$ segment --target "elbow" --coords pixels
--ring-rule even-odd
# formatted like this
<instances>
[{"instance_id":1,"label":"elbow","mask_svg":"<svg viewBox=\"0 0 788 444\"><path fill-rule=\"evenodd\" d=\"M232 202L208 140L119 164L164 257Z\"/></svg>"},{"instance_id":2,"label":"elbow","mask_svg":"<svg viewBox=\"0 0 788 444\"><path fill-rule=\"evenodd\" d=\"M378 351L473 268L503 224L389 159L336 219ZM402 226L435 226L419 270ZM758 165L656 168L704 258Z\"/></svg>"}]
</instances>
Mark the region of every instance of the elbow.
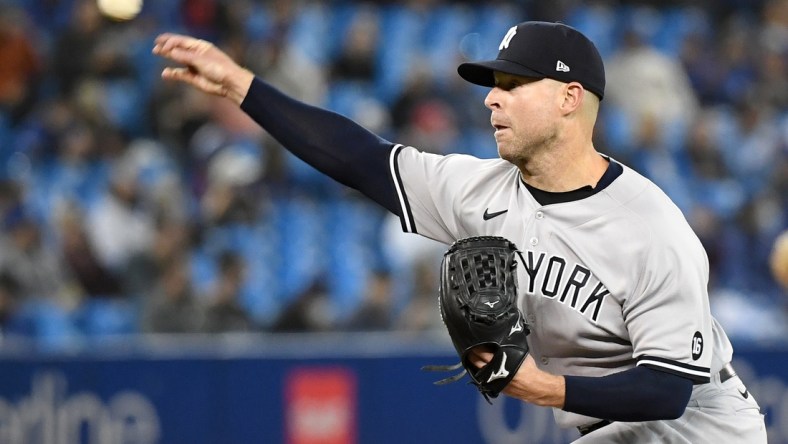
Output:
<instances>
[{"instance_id":1,"label":"elbow","mask_svg":"<svg viewBox=\"0 0 788 444\"><path fill-rule=\"evenodd\" d=\"M687 404L686 402L682 403L673 399L668 402L664 400L657 405L652 404L650 408L642 410L626 416L626 418L622 418L623 421L651 421L674 420L680 418L685 412Z\"/></svg>"},{"instance_id":2,"label":"elbow","mask_svg":"<svg viewBox=\"0 0 788 444\"><path fill-rule=\"evenodd\" d=\"M671 399L669 400L663 399L655 403L651 403L649 407L635 412L631 412L623 418L618 419L624 421L651 421L674 420L680 418L684 413L687 406L687 402L681 402L682 400Z\"/></svg>"},{"instance_id":3,"label":"elbow","mask_svg":"<svg viewBox=\"0 0 788 444\"><path fill-rule=\"evenodd\" d=\"M688 404L685 402L684 404L678 403L665 411L663 417L659 420L672 420L680 418L684 413Z\"/></svg>"},{"instance_id":4,"label":"elbow","mask_svg":"<svg viewBox=\"0 0 788 444\"><path fill-rule=\"evenodd\" d=\"M680 387L677 387L677 390L672 393L669 399L664 402L660 417L655 419L662 420L672 420L677 419L683 415L689 402L692 392L692 383L688 381Z\"/></svg>"}]
</instances>

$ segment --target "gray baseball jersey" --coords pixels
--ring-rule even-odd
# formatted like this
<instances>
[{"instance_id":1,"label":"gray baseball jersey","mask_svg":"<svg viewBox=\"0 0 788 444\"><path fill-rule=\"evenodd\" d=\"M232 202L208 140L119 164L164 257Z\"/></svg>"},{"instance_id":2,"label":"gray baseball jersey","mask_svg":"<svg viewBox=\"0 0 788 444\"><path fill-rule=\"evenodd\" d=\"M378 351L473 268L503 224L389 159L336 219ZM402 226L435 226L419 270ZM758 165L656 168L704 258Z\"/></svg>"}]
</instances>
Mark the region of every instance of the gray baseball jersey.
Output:
<instances>
[{"instance_id":1,"label":"gray baseball jersey","mask_svg":"<svg viewBox=\"0 0 788 444\"><path fill-rule=\"evenodd\" d=\"M526 315L532 331L528 339L532 355L541 369L560 375L604 376L642 365L683 376L704 384L732 359L732 346L722 329L710 314L707 290L708 261L703 247L677 207L654 183L625 166L619 176L601 191L583 199L541 206L527 189L516 166L501 159L482 159L458 154L443 156L419 152L415 148L398 145L391 151L390 164L401 207L403 231L417 233L448 244L463 237L489 235L503 236L514 242L523 253L518 275L521 308ZM555 409L556 422L565 427L586 425L599 420Z\"/></svg>"}]
</instances>

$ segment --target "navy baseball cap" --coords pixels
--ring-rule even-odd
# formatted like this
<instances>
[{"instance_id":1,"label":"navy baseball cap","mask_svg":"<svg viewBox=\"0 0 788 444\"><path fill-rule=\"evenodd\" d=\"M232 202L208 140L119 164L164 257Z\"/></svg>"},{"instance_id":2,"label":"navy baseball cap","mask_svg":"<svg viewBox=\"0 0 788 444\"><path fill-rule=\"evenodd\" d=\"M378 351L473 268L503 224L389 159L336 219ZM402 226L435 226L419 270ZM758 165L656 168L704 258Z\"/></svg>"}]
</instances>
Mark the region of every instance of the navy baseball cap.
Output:
<instances>
[{"instance_id":1,"label":"navy baseball cap","mask_svg":"<svg viewBox=\"0 0 788 444\"><path fill-rule=\"evenodd\" d=\"M496 60L463 63L457 68L460 76L471 83L490 87L494 86L493 71L533 78L549 78L567 83L575 81L602 99L604 95L605 77L603 61L595 45L583 34L574 28L561 23L526 21L510 28L499 45L499 52Z\"/></svg>"}]
</instances>

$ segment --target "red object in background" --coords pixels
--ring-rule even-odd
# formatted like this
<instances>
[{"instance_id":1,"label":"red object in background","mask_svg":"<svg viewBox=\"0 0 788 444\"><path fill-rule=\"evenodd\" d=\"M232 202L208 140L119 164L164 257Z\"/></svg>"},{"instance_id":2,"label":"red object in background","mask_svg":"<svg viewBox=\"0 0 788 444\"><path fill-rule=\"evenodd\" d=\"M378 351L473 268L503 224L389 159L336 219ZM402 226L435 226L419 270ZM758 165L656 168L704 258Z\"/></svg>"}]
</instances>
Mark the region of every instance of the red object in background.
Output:
<instances>
[{"instance_id":1,"label":"red object in background","mask_svg":"<svg viewBox=\"0 0 788 444\"><path fill-rule=\"evenodd\" d=\"M285 393L285 442L289 444L352 444L356 442L357 434L357 421L356 408L357 404L356 377L352 371L344 368L327 368L301 368L293 370L286 378Z\"/></svg>"}]
</instances>

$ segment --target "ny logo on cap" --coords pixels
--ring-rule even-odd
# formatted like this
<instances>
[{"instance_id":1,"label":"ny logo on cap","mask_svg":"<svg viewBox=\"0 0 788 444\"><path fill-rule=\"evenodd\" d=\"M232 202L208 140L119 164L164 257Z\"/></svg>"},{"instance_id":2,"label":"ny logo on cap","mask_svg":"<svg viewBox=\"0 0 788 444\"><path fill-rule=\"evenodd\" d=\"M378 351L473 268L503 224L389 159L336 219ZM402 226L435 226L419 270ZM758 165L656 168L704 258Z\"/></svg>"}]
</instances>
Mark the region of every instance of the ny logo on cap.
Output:
<instances>
[{"instance_id":1,"label":"ny logo on cap","mask_svg":"<svg viewBox=\"0 0 788 444\"><path fill-rule=\"evenodd\" d=\"M569 72L570 70L570 68L563 62L559 60L558 59L556 66L556 71L565 72Z\"/></svg>"},{"instance_id":2,"label":"ny logo on cap","mask_svg":"<svg viewBox=\"0 0 788 444\"><path fill-rule=\"evenodd\" d=\"M498 49L501 50L508 48L510 42L516 33L517 31L517 26L512 26L508 31L501 42Z\"/></svg>"}]
</instances>

